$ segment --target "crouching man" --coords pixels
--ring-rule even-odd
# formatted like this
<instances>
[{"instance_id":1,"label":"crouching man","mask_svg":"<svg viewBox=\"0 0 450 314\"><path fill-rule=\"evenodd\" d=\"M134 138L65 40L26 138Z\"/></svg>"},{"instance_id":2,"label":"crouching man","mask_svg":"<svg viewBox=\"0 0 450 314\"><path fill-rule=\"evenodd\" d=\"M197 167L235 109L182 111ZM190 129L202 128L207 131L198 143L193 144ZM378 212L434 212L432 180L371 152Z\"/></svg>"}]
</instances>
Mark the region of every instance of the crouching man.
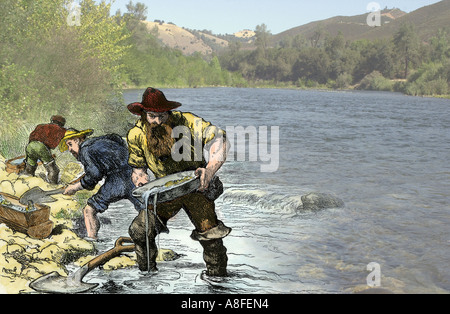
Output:
<instances>
[{"instance_id":1,"label":"crouching man","mask_svg":"<svg viewBox=\"0 0 450 314\"><path fill-rule=\"evenodd\" d=\"M100 228L100 224L97 214L105 212L108 208L110 204L123 199L128 199L138 211L143 209L143 203L136 199L132 194L133 189L135 188L131 180L132 169L128 164L128 149L125 140L118 135L114 134L110 134L94 138L87 138L94 132L90 130L78 131L74 129L69 129L66 133L60 144L60 148L61 152L68 151L83 165L85 173L79 182L69 185L65 190L64 195L73 195L78 191L85 189L88 190L93 190L100 181L104 178L104 183L100 188L97 193L87 200L87 204L83 210L84 218L88 237L94 240L97 239L98 232Z\"/></svg>"},{"instance_id":2,"label":"crouching man","mask_svg":"<svg viewBox=\"0 0 450 314\"><path fill-rule=\"evenodd\" d=\"M200 242L204 251L203 256L207 269L206 274L210 276L227 276L227 252L222 240L232 231L217 219L214 200L220 195L223 186L215 175L225 161L227 150L227 146L223 131L191 113L186 113L173 110L181 106L179 102L168 101L161 91L153 88L148 88L144 93L142 102L128 105L129 111L140 117L135 126L128 133L129 163L133 168L132 180L136 187L143 186L149 182L148 169L158 178L183 171L194 171L200 178L201 187L196 191L171 201L158 204L157 212L149 215L149 227L146 233L145 211L141 211L131 224L129 232L136 246L137 260L140 270L157 271L156 264L156 259L158 251L155 241L157 234L167 229L166 225L169 219L173 218L180 210L184 209L195 228L190 238ZM176 129L185 131L183 136L189 137L189 145L177 148L172 133ZM203 140L201 149L206 148L209 153L208 163L203 155L199 156L192 142L199 138ZM179 152L184 149L189 158L172 158ZM149 255L147 260L146 234L148 234ZM148 211L153 212L153 206L149 205ZM176 137L181 135L174 132Z\"/></svg>"},{"instance_id":3,"label":"crouching man","mask_svg":"<svg viewBox=\"0 0 450 314\"><path fill-rule=\"evenodd\" d=\"M59 115L55 115L51 117L51 122L48 124L39 124L29 136L29 142L26 148L26 167L23 174L31 176L35 176L38 160L42 161L47 172L47 178L50 184L58 184L59 173L60 171L50 151L56 148L65 134L66 130L64 126L66 122L65 118Z\"/></svg>"}]
</instances>

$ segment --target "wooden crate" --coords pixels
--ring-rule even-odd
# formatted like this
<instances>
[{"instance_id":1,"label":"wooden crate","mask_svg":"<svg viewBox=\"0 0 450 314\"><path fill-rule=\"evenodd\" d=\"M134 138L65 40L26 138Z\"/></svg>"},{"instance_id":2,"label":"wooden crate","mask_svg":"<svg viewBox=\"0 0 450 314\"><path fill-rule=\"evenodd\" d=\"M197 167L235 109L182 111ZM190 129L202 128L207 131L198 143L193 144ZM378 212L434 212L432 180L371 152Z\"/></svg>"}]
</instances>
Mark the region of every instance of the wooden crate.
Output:
<instances>
[{"instance_id":1,"label":"wooden crate","mask_svg":"<svg viewBox=\"0 0 450 314\"><path fill-rule=\"evenodd\" d=\"M19 173L24 171L26 167L25 159L26 157L25 155L14 158L5 161L6 167L6 172L8 173L12 173L19 174ZM37 164L39 166L43 164L40 160ZM56 158L56 155L52 154L53 158Z\"/></svg>"},{"instance_id":2,"label":"wooden crate","mask_svg":"<svg viewBox=\"0 0 450 314\"><path fill-rule=\"evenodd\" d=\"M49 221L50 215L50 207L39 204L35 204L36 210L28 212L22 212L9 207L8 205L0 204L0 223L4 223L13 230L27 234L31 237L39 239L47 238L51 234L53 227L53 222ZM19 198L5 193L0 192L1 196L13 205L25 208L26 206L21 205L19 202Z\"/></svg>"},{"instance_id":3,"label":"wooden crate","mask_svg":"<svg viewBox=\"0 0 450 314\"><path fill-rule=\"evenodd\" d=\"M15 158L7 160L6 163L6 172L9 173L14 173L18 174L23 171L24 171L26 166L25 163L25 156L20 156Z\"/></svg>"}]
</instances>

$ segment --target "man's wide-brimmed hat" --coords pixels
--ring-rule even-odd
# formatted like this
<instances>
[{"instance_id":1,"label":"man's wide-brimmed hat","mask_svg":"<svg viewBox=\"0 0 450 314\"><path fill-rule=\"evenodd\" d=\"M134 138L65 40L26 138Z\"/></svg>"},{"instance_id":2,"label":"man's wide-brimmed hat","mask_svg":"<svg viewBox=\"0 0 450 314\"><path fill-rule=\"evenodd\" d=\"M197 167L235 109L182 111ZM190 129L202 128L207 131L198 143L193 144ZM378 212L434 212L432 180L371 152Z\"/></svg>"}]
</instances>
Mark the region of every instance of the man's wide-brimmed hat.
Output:
<instances>
[{"instance_id":1,"label":"man's wide-brimmed hat","mask_svg":"<svg viewBox=\"0 0 450 314\"><path fill-rule=\"evenodd\" d=\"M59 144L59 148L61 152L64 152L68 150L68 147L66 143L66 140L75 138L80 137L85 137L89 136L93 134L94 130L89 129L81 131L79 131L75 129L68 129L65 134L65 135L62 139Z\"/></svg>"},{"instance_id":2,"label":"man's wide-brimmed hat","mask_svg":"<svg viewBox=\"0 0 450 314\"><path fill-rule=\"evenodd\" d=\"M127 107L130 112L136 115L140 115L144 112L155 112L159 113L163 112L167 112L177 108L181 106L181 103L173 101L168 101L165 96L163 92L157 89L149 87L146 90L143 95L142 102L140 103L138 102L130 104Z\"/></svg>"}]
</instances>

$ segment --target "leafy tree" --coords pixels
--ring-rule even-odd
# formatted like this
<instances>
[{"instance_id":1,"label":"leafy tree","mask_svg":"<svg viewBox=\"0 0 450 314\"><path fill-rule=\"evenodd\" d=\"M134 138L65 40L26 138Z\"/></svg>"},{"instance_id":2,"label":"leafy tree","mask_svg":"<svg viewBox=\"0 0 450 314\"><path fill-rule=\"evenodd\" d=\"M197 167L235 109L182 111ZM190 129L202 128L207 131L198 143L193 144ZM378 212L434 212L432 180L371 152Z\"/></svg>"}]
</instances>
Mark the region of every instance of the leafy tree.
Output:
<instances>
[{"instance_id":1,"label":"leafy tree","mask_svg":"<svg viewBox=\"0 0 450 314\"><path fill-rule=\"evenodd\" d=\"M301 52L299 58L293 66L293 76L294 82L300 78L312 80L317 82L323 84L327 83L328 79L328 73L330 64L330 60L328 56L323 49L311 47L311 48L306 49Z\"/></svg>"},{"instance_id":2,"label":"leafy tree","mask_svg":"<svg viewBox=\"0 0 450 314\"><path fill-rule=\"evenodd\" d=\"M147 17L148 8L144 3L138 2L135 4L130 0L130 1L126 6L128 13L129 14L133 15L137 20L144 21L148 18Z\"/></svg>"},{"instance_id":3,"label":"leafy tree","mask_svg":"<svg viewBox=\"0 0 450 314\"><path fill-rule=\"evenodd\" d=\"M320 41L325 34L323 27L318 27L309 38L311 45L313 48L317 48L320 44Z\"/></svg>"},{"instance_id":4,"label":"leafy tree","mask_svg":"<svg viewBox=\"0 0 450 314\"><path fill-rule=\"evenodd\" d=\"M257 48L262 50L265 55L265 53L268 47L269 41L271 34L269 30L267 30L267 26L265 24L261 24L261 25L256 26L255 33L255 44Z\"/></svg>"},{"instance_id":5,"label":"leafy tree","mask_svg":"<svg viewBox=\"0 0 450 314\"><path fill-rule=\"evenodd\" d=\"M445 30L441 29L440 29L436 35L431 38L430 43L430 51L431 61L442 61L448 58L450 58L450 45L449 36Z\"/></svg>"},{"instance_id":6,"label":"leafy tree","mask_svg":"<svg viewBox=\"0 0 450 314\"><path fill-rule=\"evenodd\" d=\"M405 23L400 27L399 31L395 34L393 39L395 46L396 52L398 53L399 57L403 59L404 71L404 78L407 78L409 73L409 69L411 62L414 62L418 55L419 45L419 41L414 28L412 24Z\"/></svg>"}]
</instances>

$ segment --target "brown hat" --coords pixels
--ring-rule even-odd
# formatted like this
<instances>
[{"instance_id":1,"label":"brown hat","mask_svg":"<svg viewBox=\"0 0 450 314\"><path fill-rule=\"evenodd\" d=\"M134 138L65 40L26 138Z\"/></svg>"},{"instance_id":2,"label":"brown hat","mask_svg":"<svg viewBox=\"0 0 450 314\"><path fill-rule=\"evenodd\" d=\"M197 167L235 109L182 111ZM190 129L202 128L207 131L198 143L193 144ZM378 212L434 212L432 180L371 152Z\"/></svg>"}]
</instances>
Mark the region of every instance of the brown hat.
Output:
<instances>
[{"instance_id":1,"label":"brown hat","mask_svg":"<svg viewBox=\"0 0 450 314\"><path fill-rule=\"evenodd\" d=\"M165 112L170 111L177 108L181 106L181 103L167 100L163 92L157 89L156 89L150 87L144 92L141 104L137 102L128 105L127 107L130 112L136 115L141 115L142 111L161 112Z\"/></svg>"},{"instance_id":2,"label":"brown hat","mask_svg":"<svg viewBox=\"0 0 450 314\"><path fill-rule=\"evenodd\" d=\"M66 119L60 115L53 115L51 118L51 122L57 122L63 126L65 125L66 121Z\"/></svg>"}]
</instances>

